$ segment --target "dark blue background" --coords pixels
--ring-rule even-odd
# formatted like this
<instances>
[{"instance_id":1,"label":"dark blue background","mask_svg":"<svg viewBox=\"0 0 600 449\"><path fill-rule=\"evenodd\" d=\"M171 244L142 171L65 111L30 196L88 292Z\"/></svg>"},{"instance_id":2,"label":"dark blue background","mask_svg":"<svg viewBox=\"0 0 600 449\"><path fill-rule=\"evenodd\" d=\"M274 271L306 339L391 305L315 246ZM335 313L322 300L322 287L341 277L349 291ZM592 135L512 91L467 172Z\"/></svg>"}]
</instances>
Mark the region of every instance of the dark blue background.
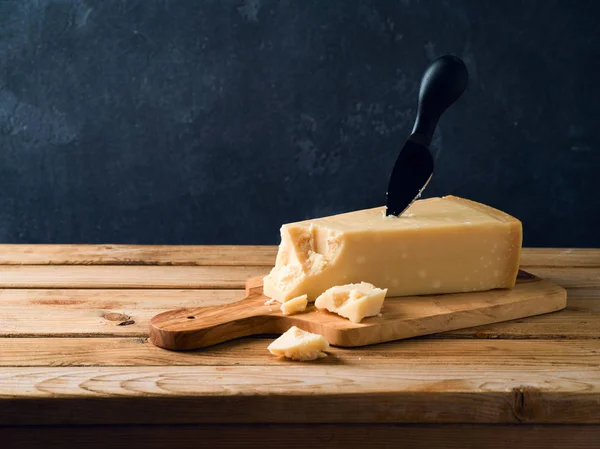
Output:
<instances>
[{"instance_id":1,"label":"dark blue background","mask_svg":"<svg viewBox=\"0 0 600 449\"><path fill-rule=\"evenodd\" d=\"M425 196L456 194L493 205L524 220L526 246L600 246L600 143L598 3L594 1L292 0L172 0L0 0L0 238L1 242L206 243L278 243L281 223L383 204L388 176L397 153L412 128L419 80L430 60L450 52L464 58L472 77L467 93L442 119L433 143L437 170Z\"/></svg>"}]
</instances>

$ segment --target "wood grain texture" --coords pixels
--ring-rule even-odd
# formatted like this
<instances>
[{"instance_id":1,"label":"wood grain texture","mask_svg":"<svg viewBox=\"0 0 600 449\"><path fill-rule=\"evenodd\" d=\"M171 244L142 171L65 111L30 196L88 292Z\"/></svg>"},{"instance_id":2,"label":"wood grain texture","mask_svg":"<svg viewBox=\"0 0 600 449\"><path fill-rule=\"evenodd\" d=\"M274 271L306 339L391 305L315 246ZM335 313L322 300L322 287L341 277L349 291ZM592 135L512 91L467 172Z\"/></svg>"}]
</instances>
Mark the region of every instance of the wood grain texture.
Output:
<instances>
[{"instance_id":1,"label":"wood grain texture","mask_svg":"<svg viewBox=\"0 0 600 449\"><path fill-rule=\"evenodd\" d=\"M273 266L278 246L206 245L91 245L37 244L33 245L21 244L0 244L0 265L7 265L210 265L225 266L229 265L250 266ZM600 249L570 248L523 248L521 255L521 266L526 267L600 267Z\"/></svg>"},{"instance_id":2,"label":"wood grain texture","mask_svg":"<svg viewBox=\"0 0 600 449\"><path fill-rule=\"evenodd\" d=\"M180 300L172 298L153 298L149 296L146 304L143 296L129 300L119 299L109 295L102 299L97 298L88 303L66 303L76 299L52 299L57 303L16 306L3 305L0 298L0 337L147 337L150 319L160 312L179 307L194 307L200 304L210 305L214 302L208 299L204 300L184 297ZM505 322L452 331L443 333L444 338L474 338L539 339L558 338L581 339L600 339L600 299L570 299L567 303L567 308L559 312ZM236 301L225 295L218 303L229 303ZM243 292L239 290L234 292L238 301ZM135 322L123 326L119 323L132 320Z\"/></svg>"},{"instance_id":3,"label":"wood grain texture","mask_svg":"<svg viewBox=\"0 0 600 449\"><path fill-rule=\"evenodd\" d=\"M182 304L181 307L205 306L226 304L243 299L246 295L243 289L0 289L0 306L48 309L57 310L62 308L75 309L106 309L124 307L139 309L165 309ZM586 289L568 289L568 301L590 301L589 306L596 310L593 302L600 301L600 290ZM581 306L586 303L576 303Z\"/></svg>"},{"instance_id":4,"label":"wood grain texture","mask_svg":"<svg viewBox=\"0 0 600 449\"><path fill-rule=\"evenodd\" d=\"M98 424L273 423L415 423L507 423L600 424L600 371L596 367L568 367L560 365L508 366L501 364L469 365L416 365L409 361L391 360L389 364L374 366L331 366L314 363L262 366L71 367L1 368L0 373L0 422L4 425Z\"/></svg>"},{"instance_id":5,"label":"wood grain texture","mask_svg":"<svg viewBox=\"0 0 600 449\"><path fill-rule=\"evenodd\" d=\"M521 254L521 266L529 268L532 267L546 267L577 268L585 267L594 268L600 268L600 249L596 248L523 248Z\"/></svg>"},{"instance_id":6,"label":"wood grain texture","mask_svg":"<svg viewBox=\"0 0 600 449\"><path fill-rule=\"evenodd\" d=\"M536 316L466 329L459 329L439 334L438 337L449 338L508 339L600 339L600 299L586 299L569 299L565 309L557 313Z\"/></svg>"},{"instance_id":7,"label":"wood grain texture","mask_svg":"<svg viewBox=\"0 0 600 449\"><path fill-rule=\"evenodd\" d=\"M475 425L361 424L261 424L241 425L78 426L40 427L0 427L0 438L8 445L3 448L10 449L84 447L88 449L129 449L140 446L146 449L222 448L303 449L307 447L355 449L374 448L387 449L425 447L429 449L501 449L509 447L524 449L545 449L562 447L572 449L596 448L600 439L600 425Z\"/></svg>"},{"instance_id":8,"label":"wood grain texture","mask_svg":"<svg viewBox=\"0 0 600 449\"><path fill-rule=\"evenodd\" d=\"M0 337L147 337L150 319L158 313L175 308L205 306L226 304L241 300L244 295L244 290L93 290L59 289L55 290L17 289L0 289ZM447 332L443 334L444 338L487 338L532 339L564 338L575 339L600 339L600 292L589 290L568 290L567 308L559 312L535 317ZM118 324L131 320L135 322L124 326Z\"/></svg>"},{"instance_id":9,"label":"wood grain texture","mask_svg":"<svg viewBox=\"0 0 600 449\"><path fill-rule=\"evenodd\" d=\"M565 288L574 289L600 289L600 269L596 268L554 268L532 267L527 269L527 271L535 275L553 282Z\"/></svg>"},{"instance_id":10,"label":"wood grain texture","mask_svg":"<svg viewBox=\"0 0 600 449\"><path fill-rule=\"evenodd\" d=\"M175 310L162 313L151 319L149 333L151 341L159 347L175 350L186 350L200 348L251 335L281 333L293 326L322 335L332 346L355 347L510 320L562 310L566 305L566 290L552 283L523 273L514 288L481 292L394 298L387 298L384 304L383 316L367 318L360 323L354 323L335 314L317 310L313 305L309 306L305 313L289 316L282 315L277 306L267 305L268 298L262 294L262 288L254 278L250 281L252 288L247 287L248 297L238 302L221 306Z\"/></svg>"},{"instance_id":11,"label":"wood grain texture","mask_svg":"<svg viewBox=\"0 0 600 449\"><path fill-rule=\"evenodd\" d=\"M225 266L229 265L246 266L268 266L274 264L277 250L276 246L213 245L105 245L57 244L0 244L0 265L145 265L158 265Z\"/></svg>"},{"instance_id":12,"label":"wood grain texture","mask_svg":"<svg viewBox=\"0 0 600 449\"><path fill-rule=\"evenodd\" d=\"M271 266L153 266L51 265L0 265L0 288L92 288L99 289L112 288L176 288L180 289L219 288L243 288L248 277L263 276L269 272ZM528 271L540 277L556 283L566 288L600 289L600 270L593 268L555 268L533 267Z\"/></svg>"},{"instance_id":13,"label":"wood grain texture","mask_svg":"<svg viewBox=\"0 0 600 449\"><path fill-rule=\"evenodd\" d=\"M51 336L60 337L89 336L130 336L144 337L148 335L148 327L151 317L162 311L172 308L218 305L243 299L244 290L208 290L148 289L118 290L34 289L2 289L0 293L0 336L7 337Z\"/></svg>"},{"instance_id":14,"label":"wood grain texture","mask_svg":"<svg viewBox=\"0 0 600 449\"><path fill-rule=\"evenodd\" d=\"M88 310L99 309L103 310L124 308L131 309L145 309L152 310L176 307L188 307L217 305L230 303L244 298L244 289L0 289L0 307L16 307L31 310L37 310L41 315L58 311L80 309ZM600 299L600 291L597 298Z\"/></svg>"},{"instance_id":15,"label":"wood grain texture","mask_svg":"<svg viewBox=\"0 0 600 449\"><path fill-rule=\"evenodd\" d=\"M221 344L207 350L176 352L163 350L153 345L144 338L0 338L0 367L37 367L52 366L67 367L104 366L228 366L232 365L259 366L291 365L295 362L273 356L266 349L273 337L245 339ZM366 347L349 349L339 348L330 348L328 357L319 361L319 365L371 367L390 364L395 361L399 364L442 366L448 364L464 366L480 366L501 364L505 366L531 367L587 367L600 365L600 345L597 341L585 340L557 340L521 341L491 340L484 343L474 340L426 339L411 339Z\"/></svg>"},{"instance_id":16,"label":"wood grain texture","mask_svg":"<svg viewBox=\"0 0 600 449\"><path fill-rule=\"evenodd\" d=\"M180 289L219 288L235 289L244 287L247 278L267 274L269 270L265 267L243 266L89 266L56 266L26 265L22 266L10 265L1 265L0 270L0 288L130 288L176 288Z\"/></svg>"}]
</instances>

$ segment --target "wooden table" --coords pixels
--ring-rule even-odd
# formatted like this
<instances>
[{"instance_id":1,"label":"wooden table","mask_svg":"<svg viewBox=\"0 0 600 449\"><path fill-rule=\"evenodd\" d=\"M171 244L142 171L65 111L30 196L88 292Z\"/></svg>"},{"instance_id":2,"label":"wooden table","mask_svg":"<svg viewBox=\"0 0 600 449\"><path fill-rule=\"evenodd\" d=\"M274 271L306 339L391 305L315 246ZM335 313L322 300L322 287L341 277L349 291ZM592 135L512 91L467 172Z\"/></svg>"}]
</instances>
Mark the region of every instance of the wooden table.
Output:
<instances>
[{"instance_id":1,"label":"wooden table","mask_svg":"<svg viewBox=\"0 0 600 449\"><path fill-rule=\"evenodd\" d=\"M552 249L528 249L523 252L522 268L568 287L568 309L553 314L358 349L334 349L329 357L309 364L279 360L265 350L272 337L245 339L202 351L175 353L156 348L147 341L148 320L158 312L177 307L218 304L242 299L245 278L266 273L274 261L275 247L197 247L0 245L0 447L65 447L77 441L82 447L157 448L200 447L214 439L226 447L347 447L413 447L418 443L429 448L485 447L600 447L600 250Z\"/></svg>"}]
</instances>

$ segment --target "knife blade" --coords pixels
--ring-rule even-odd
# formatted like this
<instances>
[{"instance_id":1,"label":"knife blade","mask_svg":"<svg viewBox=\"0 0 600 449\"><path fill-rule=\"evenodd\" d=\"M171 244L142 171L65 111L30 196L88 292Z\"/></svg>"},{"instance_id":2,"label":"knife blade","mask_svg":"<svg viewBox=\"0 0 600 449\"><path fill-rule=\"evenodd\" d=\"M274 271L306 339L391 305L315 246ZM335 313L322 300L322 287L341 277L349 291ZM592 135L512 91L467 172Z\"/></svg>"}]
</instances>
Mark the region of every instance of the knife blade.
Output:
<instances>
[{"instance_id":1,"label":"knife blade","mask_svg":"<svg viewBox=\"0 0 600 449\"><path fill-rule=\"evenodd\" d=\"M392 215L399 216L407 210L413 202L419 198L431 179L434 171L434 161L429 149L436 127L442 113L460 97L465 90L468 83L468 72L463 60L453 55L445 55L435 60L426 70L421 81L416 119L412 132L398 156L391 173L386 194L386 216Z\"/></svg>"}]
</instances>

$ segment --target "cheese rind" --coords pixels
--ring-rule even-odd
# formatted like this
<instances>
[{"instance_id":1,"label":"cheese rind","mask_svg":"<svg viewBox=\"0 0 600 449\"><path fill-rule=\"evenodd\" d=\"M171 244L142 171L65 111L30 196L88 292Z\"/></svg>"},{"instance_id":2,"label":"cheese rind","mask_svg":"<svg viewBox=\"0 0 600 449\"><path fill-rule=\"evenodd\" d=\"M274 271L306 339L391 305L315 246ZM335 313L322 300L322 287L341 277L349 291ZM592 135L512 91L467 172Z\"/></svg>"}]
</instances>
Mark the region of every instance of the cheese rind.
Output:
<instances>
[{"instance_id":1,"label":"cheese rind","mask_svg":"<svg viewBox=\"0 0 600 449\"><path fill-rule=\"evenodd\" d=\"M328 356L324 351L328 349L329 345L323 336L305 331L300 329L293 325L292 327L269 345L268 350L274 355L285 357L295 360L304 361L309 361Z\"/></svg>"},{"instance_id":2,"label":"cheese rind","mask_svg":"<svg viewBox=\"0 0 600 449\"><path fill-rule=\"evenodd\" d=\"M522 226L520 221L503 212L479 203L452 196L415 201L401 217L385 217L385 207L370 209L283 225L281 229L281 240L275 266L264 279L264 294L283 302L306 292L309 301L313 301L322 293L333 286L364 281L387 289L389 297L492 290L498 288L511 288L515 285L522 241Z\"/></svg>"},{"instance_id":3,"label":"cheese rind","mask_svg":"<svg viewBox=\"0 0 600 449\"><path fill-rule=\"evenodd\" d=\"M361 322L363 318L379 315L387 292L387 289L380 289L368 283L362 282L359 284L350 284L342 286L335 286L327 290L318 297L315 302L315 306L319 309L325 309L344 317L355 323Z\"/></svg>"},{"instance_id":4,"label":"cheese rind","mask_svg":"<svg viewBox=\"0 0 600 449\"><path fill-rule=\"evenodd\" d=\"M306 294L293 298L281 304L280 308L284 316L285 315L291 315L305 311L307 306L307 295Z\"/></svg>"}]
</instances>

